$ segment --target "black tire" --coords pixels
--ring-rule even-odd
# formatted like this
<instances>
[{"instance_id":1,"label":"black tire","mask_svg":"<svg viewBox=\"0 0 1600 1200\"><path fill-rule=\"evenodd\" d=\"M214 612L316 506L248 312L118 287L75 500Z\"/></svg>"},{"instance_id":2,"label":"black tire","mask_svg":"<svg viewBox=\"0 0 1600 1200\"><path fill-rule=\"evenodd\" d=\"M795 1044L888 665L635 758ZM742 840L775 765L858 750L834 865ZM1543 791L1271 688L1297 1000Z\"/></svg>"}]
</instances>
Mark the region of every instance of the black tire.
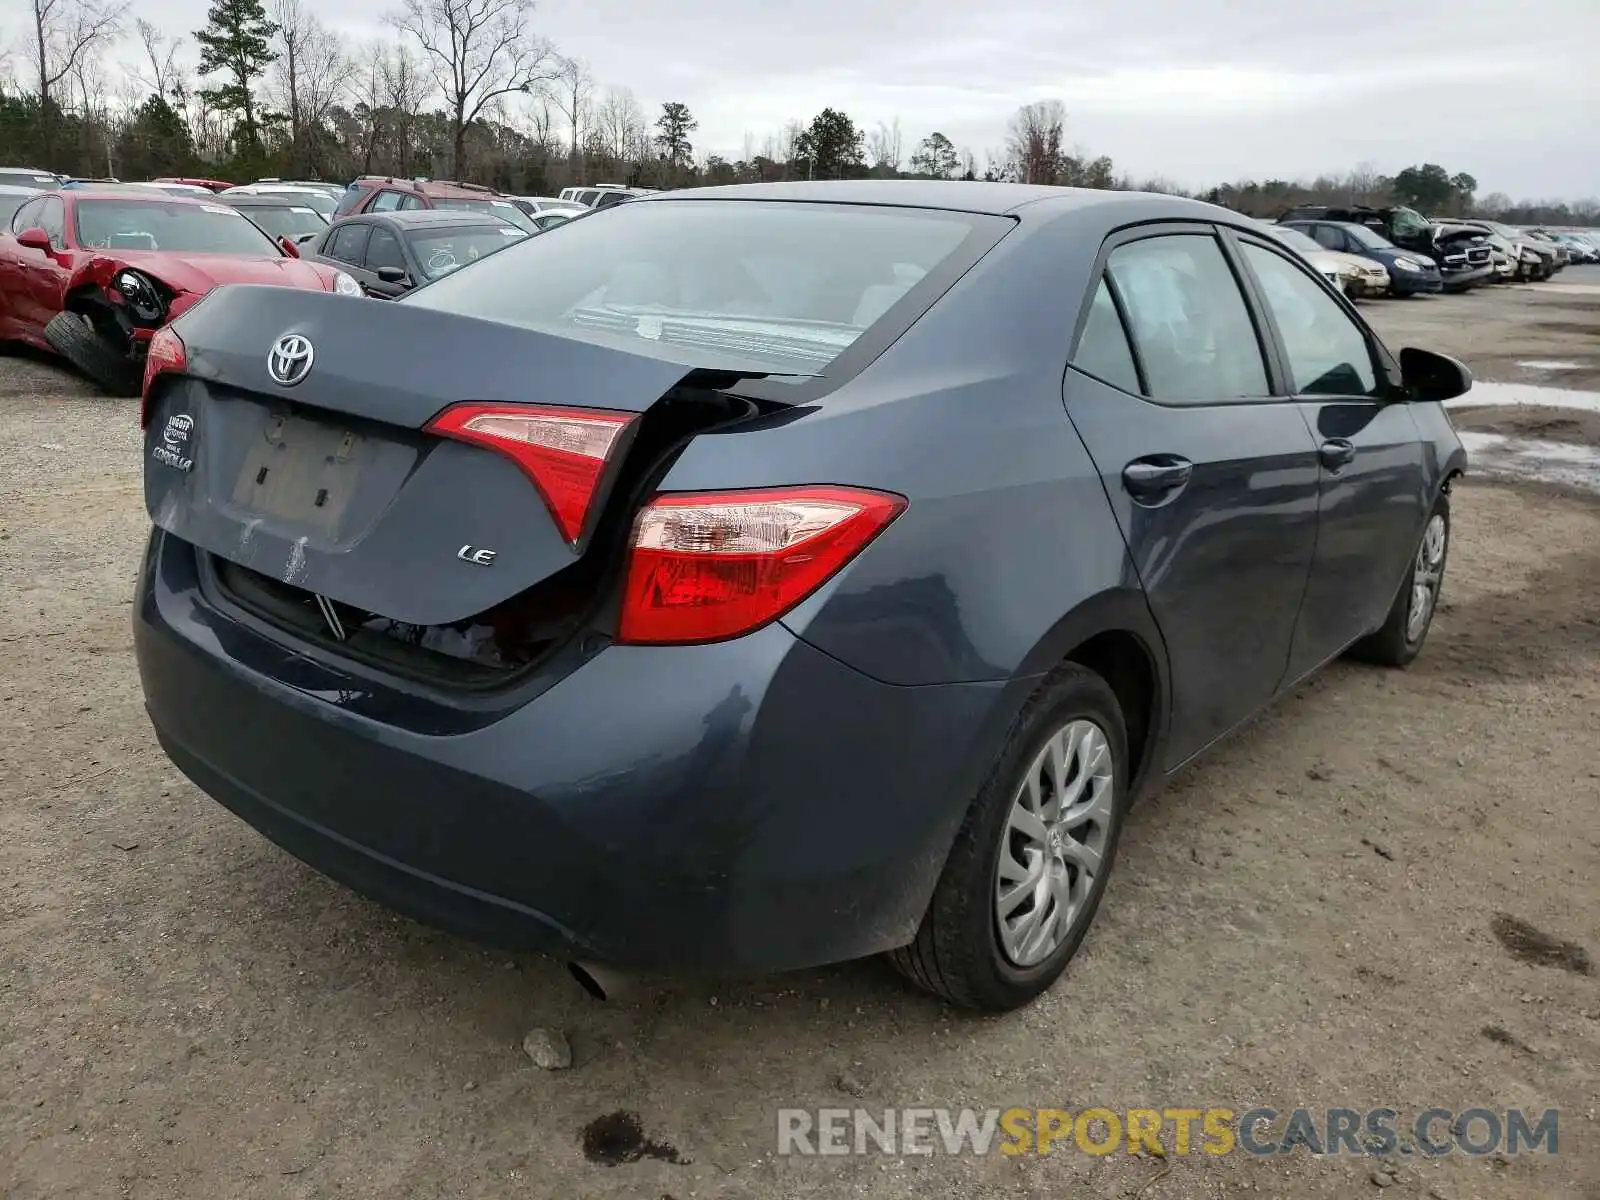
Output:
<instances>
[{"instance_id":1,"label":"black tire","mask_svg":"<svg viewBox=\"0 0 1600 1200\"><path fill-rule=\"evenodd\" d=\"M1378 631L1356 643L1349 652L1352 658L1378 665L1397 667L1407 667L1420 653L1436 613L1448 559L1451 527L1449 497L1441 493L1429 515L1416 553L1412 558L1383 625ZM1428 551L1428 532L1436 517L1443 521L1443 541L1434 571L1435 577L1431 599L1425 620L1413 637L1408 628L1413 590L1422 558Z\"/></svg>"},{"instance_id":2,"label":"black tire","mask_svg":"<svg viewBox=\"0 0 1600 1200\"><path fill-rule=\"evenodd\" d=\"M1126 810L1131 769L1124 718L1114 693L1100 676L1075 664L1066 664L1051 674L1020 712L960 830L913 943L888 954L892 965L915 985L961 1007L1005 1012L1030 1002L1053 984L1079 947L1093 919L1111 872ZM1024 968L1014 964L1001 946L995 896L1001 850L1014 798L1029 769L1054 735L1075 720L1091 720L1104 734L1113 762L1109 816L1103 836L1101 861L1073 926L1041 962Z\"/></svg>"},{"instance_id":3,"label":"black tire","mask_svg":"<svg viewBox=\"0 0 1600 1200\"><path fill-rule=\"evenodd\" d=\"M143 371L138 364L99 331L86 315L64 310L51 319L44 328L44 336L53 349L104 391L113 396L128 397L138 396L141 392Z\"/></svg>"}]
</instances>

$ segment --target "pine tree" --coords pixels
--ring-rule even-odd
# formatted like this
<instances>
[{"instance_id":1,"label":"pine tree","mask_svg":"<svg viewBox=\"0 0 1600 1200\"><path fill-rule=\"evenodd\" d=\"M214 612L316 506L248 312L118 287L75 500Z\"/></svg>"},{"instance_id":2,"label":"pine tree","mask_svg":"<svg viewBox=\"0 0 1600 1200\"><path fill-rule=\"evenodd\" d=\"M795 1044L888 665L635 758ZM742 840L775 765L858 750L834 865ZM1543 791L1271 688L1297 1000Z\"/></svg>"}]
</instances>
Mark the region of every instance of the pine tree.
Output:
<instances>
[{"instance_id":1,"label":"pine tree","mask_svg":"<svg viewBox=\"0 0 1600 1200\"><path fill-rule=\"evenodd\" d=\"M200 74L225 73L225 83L200 93L215 109L236 115L237 121L234 132L235 154L242 159L258 157L261 143L253 87L277 56L270 48L270 40L278 33L278 26L268 20L261 0L214 0L207 14L207 27L194 34L201 51Z\"/></svg>"}]
</instances>

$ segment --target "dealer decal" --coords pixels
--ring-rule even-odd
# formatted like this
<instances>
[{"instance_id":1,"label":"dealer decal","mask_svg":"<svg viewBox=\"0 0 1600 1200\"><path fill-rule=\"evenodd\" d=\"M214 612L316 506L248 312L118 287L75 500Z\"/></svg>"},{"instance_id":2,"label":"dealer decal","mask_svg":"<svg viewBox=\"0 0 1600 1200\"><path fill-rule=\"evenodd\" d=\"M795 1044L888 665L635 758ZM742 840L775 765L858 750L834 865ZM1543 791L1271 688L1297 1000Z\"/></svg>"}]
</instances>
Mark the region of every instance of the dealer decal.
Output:
<instances>
[{"instance_id":1,"label":"dealer decal","mask_svg":"<svg viewBox=\"0 0 1600 1200\"><path fill-rule=\"evenodd\" d=\"M194 426L193 417L186 413L179 413L170 416L161 434L161 439L152 450L151 457L156 461L179 471L189 472L193 465L190 443L190 436Z\"/></svg>"}]
</instances>

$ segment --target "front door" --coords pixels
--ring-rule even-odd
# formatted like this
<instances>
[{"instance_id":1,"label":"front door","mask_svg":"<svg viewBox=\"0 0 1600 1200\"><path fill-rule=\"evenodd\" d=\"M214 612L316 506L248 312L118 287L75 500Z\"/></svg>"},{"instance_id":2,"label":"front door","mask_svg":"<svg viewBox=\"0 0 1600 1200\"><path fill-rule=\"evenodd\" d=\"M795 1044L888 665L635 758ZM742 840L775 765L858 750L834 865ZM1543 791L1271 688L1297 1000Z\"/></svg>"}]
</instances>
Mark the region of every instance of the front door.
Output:
<instances>
[{"instance_id":1,"label":"front door","mask_svg":"<svg viewBox=\"0 0 1600 1200\"><path fill-rule=\"evenodd\" d=\"M1241 235L1240 250L1284 351L1286 378L1317 444L1320 467L1320 497L1316 553L1291 656L1290 676L1296 678L1341 652L1353 641L1381 625L1416 549L1429 504L1421 439L1408 404L1398 401L1368 333L1309 271L1278 247Z\"/></svg>"},{"instance_id":2,"label":"front door","mask_svg":"<svg viewBox=\"0 0 1600 1200\"><path fill-rule=\"evenodd\" d=\"M1314 550L1318 478L1317 450L1296 403L1272 396L1263 346L1236 276L1211 225L1154 226L1126 234L1111 248L1068 374L1064 399L1070 416L1096 465L1168 651L1173 694L1167 768L1171 769L1247 718L1272 698L1282 683Z\"/></svg>"}]
</instances>

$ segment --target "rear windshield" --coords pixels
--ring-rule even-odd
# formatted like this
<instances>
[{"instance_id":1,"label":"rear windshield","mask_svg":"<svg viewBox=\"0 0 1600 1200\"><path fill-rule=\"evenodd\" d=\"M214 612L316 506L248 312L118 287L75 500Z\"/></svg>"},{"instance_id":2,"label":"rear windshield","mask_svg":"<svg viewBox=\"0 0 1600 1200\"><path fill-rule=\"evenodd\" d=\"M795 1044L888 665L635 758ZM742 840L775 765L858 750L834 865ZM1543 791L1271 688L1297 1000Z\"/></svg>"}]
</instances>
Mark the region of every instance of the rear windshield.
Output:
<instances>
[{"instance_id":1,"label":"rear windshield","mask_svg":"<svg viewBox=\"0 0 1600 1200\"><path fill-rule=\"evenodd\" d=\"M487 213L515 225L530 233L535 232L536 228L522 210L509 200L450 197L435 197L430 200L433 208L438 209Z\"/></svg>"},{"instance_id":2,"label":"rear windshield","mask_svg":"<svg viewBox=\"0 0 1600 1200\"><path fill-rule=\"evenodd\" d=\"M282 254L270 238L237 211L223 204L134 200L82 199L74 205L79 245L90 248L167 251L277 257Z\"/></svg>"},{"instance_id":3,"label":"rear windshield","mask_svg":"<svg viewBox=\"0 0 1600 1200\"><path fill-rule=\"evenodd\" d=\"M300 235L320 232L328 227L328 223L313 207L297 204L279 206L248 205L239 207L241 212L274 237L288 236L292 239Z\"/></svg>"},{"instance_id":4,"label":"rear windshield","mask_svg":"<svg viewBox=\"0 0 1600 1200\"><path fill-rule=\"evenodd\" d=\"M267 189L259 189L249 193L241 193L280 201L285 204L311 208L325 216L331 217L337 206L337 201L325 192L309 190L301 191L274 191Z\"/></svg>"},{"instance_id":5,"label":"rear windshield","mask_svg":"<svg viewBox=\"0 0 1600 1200\"><path fill-rule=\"evenodd\" d=\"M437 279L524 239L529 236L523 229L509 225L498 227L482 227L409 233L407 240L425 275L430 279Z\"/></svg>"},{"instance_id":6,"label":"rear windshield","mask_svg":"<svg viewBox=\"0 0 1600 1200\"><path fill-rule=\"evenodd\" d=\"M952 257L981 254L1010 224L1002 218L944 211L813 203L654 200L622 205L571 223L552 236L531 238L473 267L410 294L402 301L595 341L636 346L640 339L780 374L819 374L924 277Z\"/></svg>"}]
</instances>

